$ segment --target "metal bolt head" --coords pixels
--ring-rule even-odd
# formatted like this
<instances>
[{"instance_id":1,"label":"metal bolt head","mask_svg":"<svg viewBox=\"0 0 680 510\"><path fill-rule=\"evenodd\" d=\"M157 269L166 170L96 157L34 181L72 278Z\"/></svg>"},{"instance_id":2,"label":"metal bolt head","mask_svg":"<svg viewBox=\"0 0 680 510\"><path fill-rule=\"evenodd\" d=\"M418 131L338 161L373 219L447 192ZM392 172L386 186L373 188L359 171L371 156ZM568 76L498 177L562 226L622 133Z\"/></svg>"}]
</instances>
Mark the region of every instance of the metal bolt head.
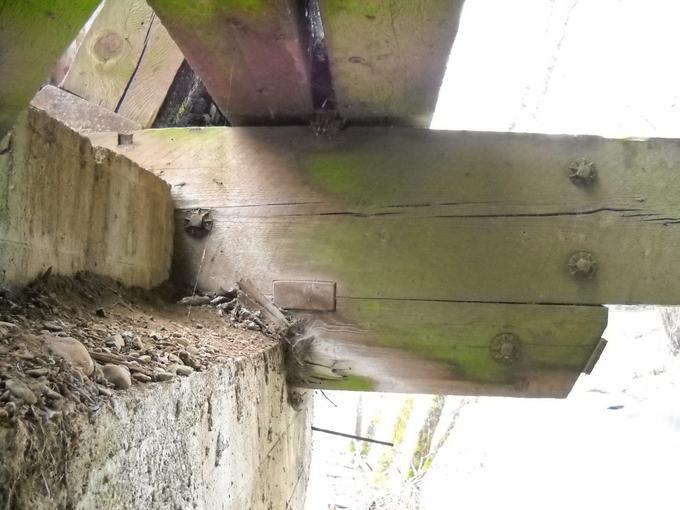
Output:
<instances>
[{"instance_id":1,"label":"metal bolt head","mask_svg":"<svg viewBox=\"0 0 680 510\"><path fill-rule=\"evenodd\" d=\"M490 348L490 353L493 359L502 364L511 364L520 359L522 349L520 340L514 333L500 333L491 341Z\"/></svg>"},{"instance_id":2,"label":"metal bolt head","mask_svg":"<svg viewBox=\"0 0 680 510\"><path fill-rule=\"evenodd\" d=\"M212 230L213 220L211 219L209 210L198 209L189 212L184 219L184 226L185 230L190 236L199 238L207 235Z\"/></svg>"},{"instance_id":3,"label":"metal bolt head","mask_svg":"<svg viewBox=\"0 0 680 510\"><path fill-rule=\"evenodd\" d=\"M596 180L597 176L596 168L594 162L586 158L580 158L573 161L569 166L569 177L574 184L581 186L588 186Z\"/></svg>"},{"instance_id":4,"label":"metal bolt head","mask_svg":"<svg viewBox=\"0 0 680 510\"><path fill-rule=\"evenodd\" d=\"M589 280L594 278L597 272L597 261L595 257L592 253L585 251L579 251L572 254L569 259L568 266L571 276L578 280Z\"/></svg>"}]
</instances>

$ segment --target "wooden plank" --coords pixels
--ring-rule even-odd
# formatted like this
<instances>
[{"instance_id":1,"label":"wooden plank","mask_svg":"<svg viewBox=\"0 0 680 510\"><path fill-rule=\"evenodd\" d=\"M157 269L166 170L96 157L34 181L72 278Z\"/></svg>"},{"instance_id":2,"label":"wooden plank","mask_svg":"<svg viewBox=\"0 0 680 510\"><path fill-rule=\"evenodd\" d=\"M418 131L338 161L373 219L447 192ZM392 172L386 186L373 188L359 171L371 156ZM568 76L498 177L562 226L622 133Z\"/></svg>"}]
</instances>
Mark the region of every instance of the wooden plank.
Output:
<instances>
[{"instance_id":1,"label":"wooden plank","mask_svg":"<svg viewBox=\"0 0 680 510\"><path fill-rule=\"evenodd\" d=\"M154 18L150 31L146 48L127 90L118 107L117 113L137 122L145 128L151 127L165 99L180 66L184 60L184 56L158 19Z\"/></svg>"},{"instance_id":2,"label":"wooden plank","mask_svg":"<svg viewBox=\"0 0 680 510\"><path fill-rule=\"evenodd\" d=\"M321 311L334 311L336 307L336 287L335 282L305 281L283 281L279 280L273 282L273 301L275 305L283 309L290 310Z\"/></svg>"},{"instance_id":3,"label":"wooden plank","mask_svg":"<svg viewBox=\"0 0 680 510\"><path fill-rule=\"evenodd\" d=\"M298 315L308 320L303 348L297 351L303 362L295 383L314 388L445 394L548 397L559 398L567 395L598 344L607 321L607 310L603 307L488 304L350 299L338 299L338 312ZM518 348L514 362L500 362L494 358L492 347L495 337L512 334Z\"/></svg>"},{"instance_id":4,"label":"wooden plank","mask_svg":"<svg viewBox=\"0 0 680 510\"><path fill-rule=\"evenodd\" d=\"M6 0L0 4L0 74L2 78L0 86L0 139L7 133L19 111L26 108L31 98L45 80L61 54L73 39L98 4L98 0L54 0L50 2L40 2L20 0Z\"/></svg>"},{"instance_id":5,"label":"wooden plank","mask_svg":"<svg viewBox=\"0 0 680 510\"><path fill-rule=\"evenodd\" d=\"M453 41L457 31L463 0L428 0L415 2L407 0L390 1L374 0L353 1L341 0L320 0L321 13L326 37L326 44L338 109L341 115L353 124L418 126L426 128L430 124Z\"/></svg>"},{"instance_id":6,"label":"wooden plank","mask_svg":"<svg viewBox=\"0 0 680 510\"><path fill-rule=\"evenodd\" d=\"M337 298L573 304L634 303L676 304L680 302L680 266L676 261L680 248L680 210L675 198L680 192L680 144L674 140L613 140L591 137L425 131L407 129L349 128L334 138L315 137L308 128L211 128L195 130L156 130L135 134L135 144L117 149L145 165L172 184L176 207L213 207L213 233L202 241L179 235L176 242L176 265L187 280L211 290L246 277L270 293L273 280L324 280L337 282ZM572 253L591 251L598 261L598 273L591 281L573 278L568 264ZM574 185L568 176L570 162L585 155L595 161L598 178L588 187ZM113 144L112 135L97 135L98 143ZM177 211L178 223L185 213Z\"/></svg>"},{"instance_id":7,"label":"wooden plank","mask_svg":"<svg viewBox=\"0 0 680 510\"><path fill-rule=\"evenodd\" d=\"M275 281L337 281L336 311L296 314L305 324L292 352L299 385L335 389L555 397L565 396L597 347L606 323L606 310L598 306L534 305L523 303L540 301L600 303L601 292L636 292L644 289L645 271L628 280L610 264L630 270L630 261L619 258L622 240L631 237L631 245L667 229L651 223L619 218L615 213L579 214L579 208L616 199L626 201L626 186L614 177L623 169L608 164L621 161L630 185L649 199L635 204L677 206L640 176L650 169L668 177L662 161L674 158L672 142L626 144L597 138L563 137L431 132L408 129L347 129L331 140L301 128L205 128L143 131L135 134L135 144L115 148L134 160L155 165L154 171L172 183L177 206L204 204L213 208L213 233L199 241L179 231L188 208L176 210L175 277L211 290L248 277L259 290L277 295ZM610 253L599 253L601 272L595 282L572 281L561 252L593 241L611 247ZM600 163L598 184L590 193L567 178L570 152L585 149ZM518 356L509 363L496 359L493 344L500 335L511 335L518 340ZM622 194L618 199L601 190L611 180ZM97 143L112 145L113 134L92 134ZM537 213L558 206L566 208L554 217ZM669 241L659 237L655 246L660 252ZM537 146L546 151L537 156Z\"/></svg>"},{"instance_id":8,"label":"wooden plank","mask_svg":"<svg viewBox=\"0 0 680 510\"><path fill-rule=\"evenodd\" d=\"M49 116L58 120L69 128L82 134L91 132L112 131L119 133L127 133L142 128L139 124L122 116L87 101L54 86L48 85L39 91L31 101L31 107L46 112Z\"/></svg>"},{"instance_id":9,"label":"wooden plank","mask_svg":"<svg viewBox=\"0 0 680 510\"><path fill-rule=\"evenodd\" d=\"M146 44L154 15L151 9L144 0L106 0L79 49L72 65L61 86L66 90L110 111L116 111L140 60Z\"/></svg>"},{"instance_id":10,"label":"wooden plank","mask_svg":"<svg viewBox=\"0 0 680 510\"><path fill-rule=\"evenodd\" d=\"M302 46L298 31L299 5L293 0L276 0L268 2L247 0L231 2L208 0L200 2L179 2L172 0L150 0L151 5L183 52L191 66L201 78L215 101L232 125L298 123L307 121L313 112L309 78L309 58Z\"/></svg>"}]
</instances>

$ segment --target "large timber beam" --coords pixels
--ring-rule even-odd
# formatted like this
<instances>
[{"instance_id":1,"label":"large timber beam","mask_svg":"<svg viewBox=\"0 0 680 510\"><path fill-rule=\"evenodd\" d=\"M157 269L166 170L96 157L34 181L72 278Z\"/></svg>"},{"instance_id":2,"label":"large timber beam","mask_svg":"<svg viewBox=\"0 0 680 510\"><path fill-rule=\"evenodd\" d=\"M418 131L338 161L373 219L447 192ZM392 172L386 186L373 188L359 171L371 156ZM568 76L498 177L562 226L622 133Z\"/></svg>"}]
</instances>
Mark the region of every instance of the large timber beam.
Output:
<instances>
[{"instance_id":1,"label":"large timber beam","mask_svg":"<svg viewBox=\"0 0 680 510\"><path fill-rule=\"evenodd\" d=\"M215 288L246 276L262 288L271 288L272 279L318 279L338 282L338 296L369 299L566 304L637 303L680 304L680 263L680 208L675 197L680 193L680 144L674 140L612 140L596 137L430 131L413 129L351 128L332 138L315 137L309 128L224 128L155 130L136 133L134 145L120 148L173 185L179 221L185 209L212 208L216 228L206 241L185 242L177 248L189 281L197 277L204 288ZM586 261L572 255L582 252L591 254L596 267L588 274ZM570 172L594 170L593 180L570 176ZM207 247L208 251L202 271L198 274L199 255Z\"/></svg>"},{"instance_id":2,"label":"large timber beam","mask_svg":"<svg viewBox=\"0 0 680 510\"><path fill-rule=\"evenodd\" d=\"M365 0L357 3L345 0L320 0L321 13L325 35L325 42L338 112L352 124L428 127L434 111L452 44L457 32L463 0L429 0L421 1L401 0L386 2L382 0Z\"/></svg>"},{"instance_id":3,"label":"large timber beam","mask_svg":"<svg viewBox=\"0 0 680 510\"><path fill-rule=\"evenodd\" d=\"M298 25L302 15L298 3L293 0L255 1L232 1L208 0L200 2L188 2L172 0L148 0L150 4L181 49L192 68L201 78L210 94L232 125L259 124L300 124L308 121L312 115L312 96L310 86L309 54L302 44Z\"/></svg>"},{"instance_id":4,"label":"large timber beam","mask_svg":"<svg viewBox=\"0 0 680 510\"><path fill-rule=\"evenodd\" d=\"M564 396L598 347L607 316L600 303L680 304L680 269L676 254L680 252L680 209L674 197L680 192L680 144L674 140L613 140L595 137L429 131L403 128L350 128L333 137L316 137L309 128L218 128L157 130L134 133L134 144L117 148L172 184L178 231L175 249L175 275L208 291L244 278L307 321L311 341L304 350L304 358L315 363L303 379L320 387L537 396ZM193 238L183 231L185 216L196 208L210 209L214 227L207 237ZM115 146L115 134L96 134L96 143Z\"/></svg>"},{"instance_id":5,"label":"large timber beam","mask_svg":"<svg viewBox=\"0 0 680 510\"><path fill-rule=\"evenodd\" d=\"M34 0L5 0L0 6L0 139L10 129L18 113L27 106L32 96L46 80L60 55L74 38L100 0L54 0L49 2Z\"/></svg>"}]
</instances>

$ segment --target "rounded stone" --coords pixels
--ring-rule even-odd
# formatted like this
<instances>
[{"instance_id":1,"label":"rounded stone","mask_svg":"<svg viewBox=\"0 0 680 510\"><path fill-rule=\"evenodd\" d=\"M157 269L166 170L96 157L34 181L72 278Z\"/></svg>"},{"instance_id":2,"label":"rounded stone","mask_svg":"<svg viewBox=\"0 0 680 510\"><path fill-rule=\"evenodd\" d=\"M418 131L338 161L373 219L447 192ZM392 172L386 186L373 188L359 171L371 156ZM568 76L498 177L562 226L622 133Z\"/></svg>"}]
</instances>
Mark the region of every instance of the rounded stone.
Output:
<instances>
[{"instance_id":1,"label":"rounded stone","mask_svg":"<svg viewBox=\"0 0 680 510\"><path fill-rule=\"evenodd\" d=\"M5 382L5 386L10 392L14 397L18 398L31 405L36 404L38 400L35 394L27 385L20 381L15 379L10 379Z\"/></svg>"},{"instance_id":2,"label":"rounded stone","mask_svg":"<svg viewBox=\"0 0 680 510\"><path fill-rule=\"evenodd\" d=\"M88 376L92 374L94 370L94 363L88 351L84 345L76 339L69 337L61 337L51 336L48 341L48 348L54 354L64 359L73 365L81 369L84 374Z\"/></svg>"},{"instance_id":3,"label":"rounded stone","mask_svg":"<svg viewBox=\"0 0 680 510\"><path fill-rule=\"evenodd\" d=\"M113 385L117 389L128 389L131 385L131 376L129 370L124 366L113 364L105 364L102 368L103 374L107 381Z\"/></svg>"}]
</instances>

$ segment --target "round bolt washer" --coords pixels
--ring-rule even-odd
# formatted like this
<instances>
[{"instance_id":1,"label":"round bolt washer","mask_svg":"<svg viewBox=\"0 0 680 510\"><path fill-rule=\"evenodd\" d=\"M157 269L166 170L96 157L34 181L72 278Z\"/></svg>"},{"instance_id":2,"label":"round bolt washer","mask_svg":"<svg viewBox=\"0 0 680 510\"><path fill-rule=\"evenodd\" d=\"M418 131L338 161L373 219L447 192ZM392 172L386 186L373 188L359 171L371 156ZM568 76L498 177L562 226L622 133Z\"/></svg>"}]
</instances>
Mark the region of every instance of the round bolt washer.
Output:
<instances>
[{"instance_id":1,"label":"round bolt washer","mask_svg":"<svg viewBox=\"0 0 680 510\"><path fill-rule=\"evenodd\" d=\"M493 338L490 345L490 353L493 359L502 364L511 364L520 359L522 348L519 338L513 333L505 332L507 333L502 333Z\"/></svg>"},{"instance_id":2,"label":"round bolt washer","mask_svg":"<svg viewBox=\"0 0 680 510\"><path fill-rule=\"evenodd\" d=\"M574 184L581 186L587 186L594 182L597 177L597 173L595 165L593 161L587 158L580 158L571 162L569 166L569 177Z\"/></svg>"},{"instance_id":3,"label":"round bolt washer","mask_svg":"<svg viewBox=\"0 0 680 510\"><path fill-rule=\"evenodd\" d=\"M568 264L569 271L572 277L578 280L590 280L594 278L597 272L597 261L595 257L591 252L585 251L579 251L572 254L569 259Z\"/></svg>"}]
</instances>

